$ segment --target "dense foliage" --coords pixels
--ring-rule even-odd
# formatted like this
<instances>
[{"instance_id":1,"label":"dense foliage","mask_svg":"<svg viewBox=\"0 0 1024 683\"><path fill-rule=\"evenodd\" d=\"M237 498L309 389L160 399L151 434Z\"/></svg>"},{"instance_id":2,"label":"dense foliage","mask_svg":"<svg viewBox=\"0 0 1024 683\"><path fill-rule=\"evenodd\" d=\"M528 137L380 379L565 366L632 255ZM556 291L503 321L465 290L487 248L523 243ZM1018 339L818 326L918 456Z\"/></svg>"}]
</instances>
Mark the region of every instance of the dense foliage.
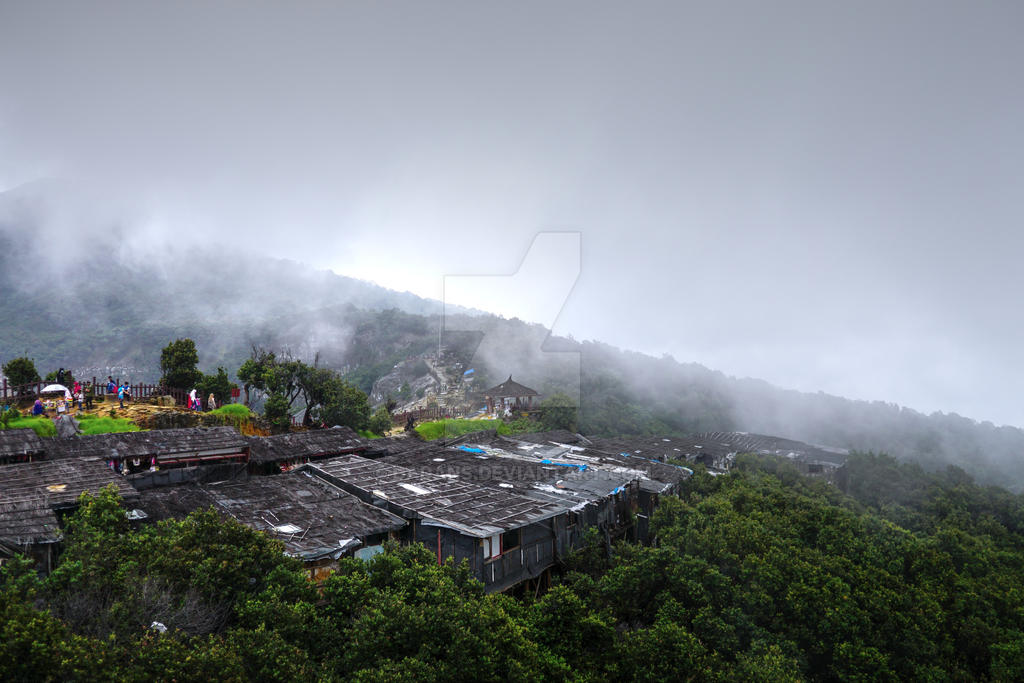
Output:
<instances>
[{"instance_id":1,"label":"dense foliage","mask_svg":"<svg viewBox=\"0 0 1024 683\"><path fill-rule=\"evenodd\" d=\"M801 476L784 461L742 457L735 473L715 478L698 471L679 497L664 497L653 523L658 542L651 547L620 543L608 549L596 533L587 547L574 555L554 588L538 596L485 595L464 567L438 566L432 553L422 547L392 548L368 562L349 560L319 588L307 581L298 563L282 554L280 544L210 511L132 531L112 491L90 499L69 519L61 565L49 578L40 579L22 562L11 562L0 573L0 679L311 680L727 680L731 681L854 680L1021 680L1024 674L1024 512L1020 496L976 485L961 471L928 474L884 456L856 455L851 460L844 492ZM162 634L148 627L156 620L170 627Z\"/></svg>"},{"instance_id":2,"label":"dense foliage","mask_svg":"<svg viewBox=\"0 0 1024 683\"><path fill-rule=\"evenodd\" d=\"M160 359L160 370L162 374L160 381L161 385L169 387L188 390L195 387L198 382L203 378L203 374L197 369L198 363L198 354L195 343L191 338L179 338L162 349Z\"/></svg>"},{"instance_id":3,"label":"dense foliage","mask_svg":"<svg viewBox=\"0 0 1024 683\"><path fill-rule=\"evenodd\" d=\"M541 413L539 418L542 431L562 430L576 431L578 420L578 407L571 397L560 392L554 394L543 400L540 404Z\"/></svg>"},{"instance_id":4,"label":"dense foliage","mask_svg":"<svg viewBox=\"0 0 1024 683\"><path fill-rule=\"evenodd\" d=\"M2 365L3 374L7 377L8 384L11 386L19 386L42 381L32 359L22 356L10 360Z\"/></svg>"},{"instance_id":5,"label":"dense foliage","mask_svg":"<svg viewBox=\"0 0 1024 683\"><path fill-rule=\"evenodd\" d=\"M216 374L203 374L201 378L196 385L198 395L202 397L205 402L211 393L214 397L218 406L223 406L231 401L231 393L235 386L229 379L227 372L223 367L218 367Z\"/></svg>"},{"instance_id":6,"label":"dense foliage","mask_svg":"<svg viewBox=\"0 0 1024 683\"><path fill-rule=\"evenodd\" d=\"M318 366L316 361L311 365L285 354L280 354L255 346L250 356L237 371L246 393L248 400L252 391L264 397L264 415L276 431L287 431L292 416L301 410L303 425L347 426L357 430L366 429L370 422L370 409L366 394L346 381L334 370Z\"/></svg>"}]
</instances>

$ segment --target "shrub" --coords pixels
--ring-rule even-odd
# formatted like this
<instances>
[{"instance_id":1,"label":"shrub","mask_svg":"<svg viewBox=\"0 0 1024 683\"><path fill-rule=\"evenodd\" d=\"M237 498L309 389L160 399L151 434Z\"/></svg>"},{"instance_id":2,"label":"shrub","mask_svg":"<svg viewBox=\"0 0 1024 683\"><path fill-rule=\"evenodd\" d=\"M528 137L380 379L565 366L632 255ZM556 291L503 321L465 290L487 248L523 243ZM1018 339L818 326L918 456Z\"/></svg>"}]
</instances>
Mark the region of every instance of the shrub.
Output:
<instances>
[{"instance_id":1,"label":"shrub","mask_svg":"<svg viewBox=\"0 0 1024 683\"><path fill-rule=\"evenodd\" d=\"M390 414L385 406L380 406L370 419L368 427L368 431L381 436L385 435L392 427L393 422Z\"/></svg>"}]
</instances>

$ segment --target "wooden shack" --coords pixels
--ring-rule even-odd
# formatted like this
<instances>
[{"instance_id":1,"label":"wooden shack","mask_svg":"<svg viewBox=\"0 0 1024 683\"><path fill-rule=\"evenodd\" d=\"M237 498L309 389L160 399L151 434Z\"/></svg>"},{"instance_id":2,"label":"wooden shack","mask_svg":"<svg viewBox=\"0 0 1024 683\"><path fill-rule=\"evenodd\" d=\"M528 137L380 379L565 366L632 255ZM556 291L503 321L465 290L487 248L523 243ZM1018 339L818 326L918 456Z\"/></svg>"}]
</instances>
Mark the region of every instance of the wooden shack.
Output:
<instances>
[{"instance_id":1,"label":"wooden shack","mask_svg":"<svg viewBox=\"0 0 1024 683\"><path fill-rule=\"evenodd\" d=\"M182 518L195 509L211 506L223 514L282 541L288 554L300 559L313 579L320 580L335 568L339 559L348 556L368 557L380 551L383 543L406 526L405 519L370 505L322 480L301 472L292 472L278 476L255 477L240 481L227 481L147 490L141 494L140 506L152 520Z\"/></svg>"},{"instance_id":2,"label":"wooden shack","mask_svg":"<svg viewBox=\"0 0 1024 683\"><path fill-rule=\"evenodd\" d=\"M102 460L94 458L66 458L60 460L19 463L0 466L0 542L10 551L25 553L34 558L39 566L47 571L53 568L56 557L56 547L61 539L61 522L66 514L76 509L79 496L86 491L95 494L112 483L130 506L139 495L126 481L108 468Z\"/></svg>"},{"instance_id":3,"label":"wooden shack","mask_svg":"<svg viewBox=\"0 0 1024 683\"><path fill-rule=\"evenodd\" d=\"M255 474L271 474L289 470L305 463L339 455L353 453L362 453L370 447L370 442L356 434L353 430L347 427L337 427L329 429L315 430L262 437L246 437L250 448L250 471Z\"/></svg>"},{"instance_id":4,"label":"wooden shack","mask_svg":"<svg viewBox=\"0 0 1024 683\"><path fill-rule=\"evenodd\" d=\"M401 536L403 542L423 544L435 552L439 564L451 557L456 562L467 561L472 572L490 592L507 590L525 581L539 579L557 561L568 521L568 512L560 506L495 488L483 486L348 454L304 466L309 472L373 505L383 508L409 521Z\"/></svg>"},{"instance_id":5,"label":"wooden shack","mask_svg":"<svg viewBox=\"0 0 1024 683\"><path fill-rule=\"evenodd\" d=\"M46 438L44 442L48 458L91 457L100 458L114 471L131 478L133 485L140 489L184 482L194 478L196 468L208 468L216 466L244 467L249 459L249 443L233 427L214 427L210 428L187 428L117 433L67 438Z\"/></svg>"},{"instance_id":6,"label":"wooden shack","mask_svg":"<svg viewBox=\"0 0 1024 683\"><path fill-rule=\"evenodd\" d=\"M43 441L32 429L9 429L0 431L0 465L23 462L29 462L46 458L46 453Z\"/></svg>"},{"instance_id":7,"label":"wooden shack","mask_svg":"<svg viewBox=\"0 0 1024 683\"><path fill-rule=\"evenodd\" d=\"M560 552L564 553L580 546L586 528L597 528L610 539L618 537L646 541L649 535L648 520L658 502L658 496L676 490L679 482L690 474L687 470L646 460L629 458L537 439L529 441L489 433L480 433L475 439L458 438L448 445L422 442L418 450L407 450L384 457L382 461L475 483L542 500L562 507L569 512L567 532Z\"/></svg>"}]
</instances>

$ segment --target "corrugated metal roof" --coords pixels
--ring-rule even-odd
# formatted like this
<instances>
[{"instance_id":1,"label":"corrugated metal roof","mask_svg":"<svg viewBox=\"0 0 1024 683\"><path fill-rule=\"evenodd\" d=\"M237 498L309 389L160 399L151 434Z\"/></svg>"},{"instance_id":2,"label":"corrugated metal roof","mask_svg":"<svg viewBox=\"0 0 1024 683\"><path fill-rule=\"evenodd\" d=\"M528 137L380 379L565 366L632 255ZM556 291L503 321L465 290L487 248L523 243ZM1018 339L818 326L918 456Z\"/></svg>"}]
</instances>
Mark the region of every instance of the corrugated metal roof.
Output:
<instances>
[{"instance_id":1,"label":"corrugated metal roof","mask_svg":"<svg viewBox=\"0 0 1024 683\"><path fill-rule=\"evenodd\" d=\"M482 486L352 455L346 455L307 465L308 470L368 500L379 501L404 517L444 525L471 536L482 538L555 516L563 512L562 507L499 489Z\"/></svg>"},{"instance_id":2,"label":"corrugated metal roof","mask_svg":"<svg viewBox=\"0 0 1024 683\"><path fill-rule=\"evenodd\" d=\"M0 466L0 538L20 544L31 542L47 542L57 540L58 531L53 509L73 506L83 491L89 491L95 494L112 483L125 500L134 500L138 494L123 478L106 467L102 461L89 458L70 458L53 461L41 461Z\"/></svg>"},{"instance_id":3,"label":"corrugated metal roof","mask_svg":"<svg viewBox=\"0 0 1024 683\"><path fill-rule=\"evenodd\" d=\"M399 529L406 525L406 521L400 517L366 503L302 471L286 474L202 485L191 485L143 491L140 505L153 519L182 518L194 509L210 506L253 528L283 541L288 553L306 559L338 555L356 545L352 540Z\"/></svg>"},{"instance_id":4,"label":"corrugated metal roof","mask_svg":"<svg viewBox=\"0 0 1024 683\"><path fill-rule=\"evenodd\" d=\"M232 427L186 428L132 432L62 438L47 438L42 440L49 458L84 457L98 457L108 459L139 458L155 456L159 458L187 454L225 452L244 452L248 447L248 441Z\"/></svg>"},{"instance_id":5,"label":"corrugated metal roof","mask_svg":"<svg viewBox=\"0 0 1024 683\"><path fill-rule=\"evenodd\" d=\"M44 454L43 440L31 429L9 429L0 431L0 459L9 457L28 456L39 456Z\"/></svg>"},{"instance_id":6,"label":"corrugated metal roof","mask_svg":"<svg viewBox=\"0 0 1024 683\"><path fill-rule=\"evenodd\" d=\"M353 430L347 427L330 428L263 437L247 437L251 448L251 462L280 462L297 459L304 459L364 451L370 443L356 434Z\"/></svg>"}]
</instances>

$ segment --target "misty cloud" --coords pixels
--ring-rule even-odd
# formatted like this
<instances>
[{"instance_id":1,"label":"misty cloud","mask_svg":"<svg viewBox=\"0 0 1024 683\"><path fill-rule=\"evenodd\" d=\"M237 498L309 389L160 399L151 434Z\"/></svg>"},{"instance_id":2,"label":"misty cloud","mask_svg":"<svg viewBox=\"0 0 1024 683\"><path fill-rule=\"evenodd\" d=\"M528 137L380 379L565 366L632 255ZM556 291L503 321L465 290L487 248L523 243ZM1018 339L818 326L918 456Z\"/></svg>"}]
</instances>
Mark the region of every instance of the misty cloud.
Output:
<instances>
[{"instance_id":1,"label":"misty cloud","mask_svg":"<svg viewBox=\"0 0 1024 683\"><path fill-rule=\"evenodd\" d=\"M579 230L583 249L580 277L555 332L601 340L799 389L878 399L1024 426L1024 370L1017 358L1024 327L1015 299L1024 286L1020 260L1024 145L1024 49L1018 35L1024 12L1018 4L861 3L842 5L799 2L689 5L676 3L358 4L343 5L90 3L7 3L0 11L0 188L53 176L81 188L88 200L64 207L57 192L42 240L44 252L103 234L120 246L192 241L252 249L439 299L444 274L513 272L537 231ZM537 319L528 306L518 317Z\"/></svg>"}]
</instances>

